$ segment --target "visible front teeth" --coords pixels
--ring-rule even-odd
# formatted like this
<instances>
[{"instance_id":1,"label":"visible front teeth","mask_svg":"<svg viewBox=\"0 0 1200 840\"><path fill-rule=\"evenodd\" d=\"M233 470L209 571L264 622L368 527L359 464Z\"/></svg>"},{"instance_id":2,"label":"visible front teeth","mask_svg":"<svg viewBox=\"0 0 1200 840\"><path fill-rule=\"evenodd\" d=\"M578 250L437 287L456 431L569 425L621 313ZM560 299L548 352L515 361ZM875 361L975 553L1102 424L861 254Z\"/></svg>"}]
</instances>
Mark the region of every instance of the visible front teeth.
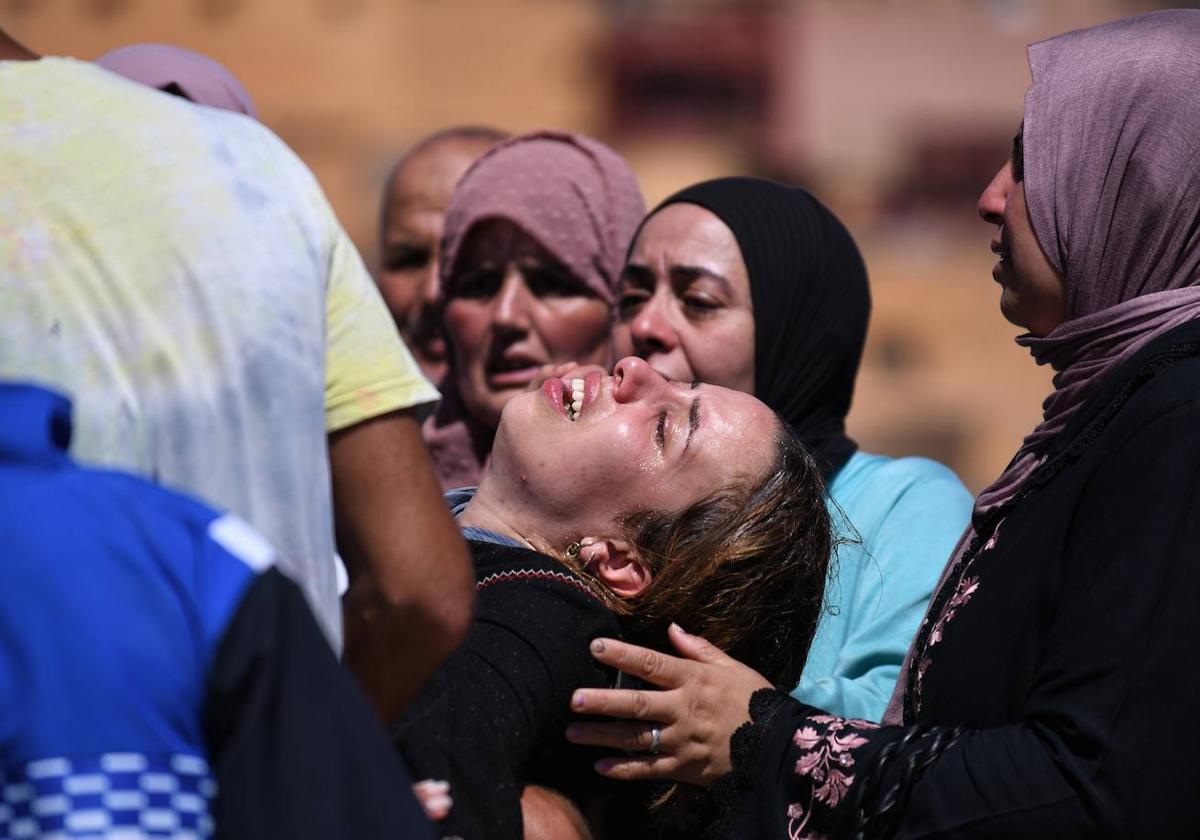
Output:
<instances>
[{"instance_id":1,"label":"visible front teeth","mask_svg":"<svg viewBox=\"0 0 1200 840\"><path fill-rule=\"evenodd\" d=\"M578 418L581 411L584 392L584 380L581 378L573 378L570 383L572 391L572 400L568 410L569 418L573 421Z\"/></svg>"}]
</instances>

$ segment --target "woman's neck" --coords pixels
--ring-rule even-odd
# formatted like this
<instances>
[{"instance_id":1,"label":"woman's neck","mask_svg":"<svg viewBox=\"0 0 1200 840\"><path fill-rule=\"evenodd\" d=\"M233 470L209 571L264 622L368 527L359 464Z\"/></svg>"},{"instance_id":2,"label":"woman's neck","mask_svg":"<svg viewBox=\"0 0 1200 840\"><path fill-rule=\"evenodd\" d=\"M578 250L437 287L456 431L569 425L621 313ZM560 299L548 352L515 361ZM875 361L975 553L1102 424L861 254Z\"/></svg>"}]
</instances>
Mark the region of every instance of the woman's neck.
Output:
<instances>
[{"instance_id":1,"label":"woman's neck","mask_svg":"<svg viewBox=\"0 0 1200 840\"><path fill-rule=\"evenodd\" d=\"M458 517L459 527L473 527L487 530L513 538L532 550L541 551L533 535L529 533L529 529L521 526L510 510L495 501L489 492L485 481Z\"/></svg>"}]
</instances>

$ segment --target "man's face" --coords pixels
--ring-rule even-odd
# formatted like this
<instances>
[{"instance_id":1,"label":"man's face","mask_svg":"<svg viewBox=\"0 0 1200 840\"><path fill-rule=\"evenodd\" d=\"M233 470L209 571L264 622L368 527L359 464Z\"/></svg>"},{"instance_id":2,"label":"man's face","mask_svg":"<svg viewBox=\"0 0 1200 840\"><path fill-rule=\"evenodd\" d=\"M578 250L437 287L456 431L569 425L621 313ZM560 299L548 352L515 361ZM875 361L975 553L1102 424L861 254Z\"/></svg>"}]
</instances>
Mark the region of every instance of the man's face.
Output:
<instances>
[{"instance_id":1,"label":"man's face","mask_svg":"<svg viewBox=\"0 0 1200 840\"><path fill-rule=\"evenodd\" d=\"M490 142L458 138L448 138L415 152L398 166L388 184L381 236L381 262L377 276L380 290L403 336L426 374L436 382L444 375L446 348L437 315L439 250L445 212L456 184L470 164L489 147Z\"/></svg>"}]
</instances>

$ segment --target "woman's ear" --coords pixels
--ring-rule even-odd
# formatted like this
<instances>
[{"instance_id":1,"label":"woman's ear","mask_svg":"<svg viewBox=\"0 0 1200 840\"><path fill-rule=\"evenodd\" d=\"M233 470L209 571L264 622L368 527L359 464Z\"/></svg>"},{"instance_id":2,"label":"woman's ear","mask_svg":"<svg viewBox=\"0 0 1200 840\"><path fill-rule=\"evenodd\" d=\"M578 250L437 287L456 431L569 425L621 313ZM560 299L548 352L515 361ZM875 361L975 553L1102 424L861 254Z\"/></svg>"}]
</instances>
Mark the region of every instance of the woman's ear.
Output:
<instances>
[{"instance_id":1,"label":"woman's ear","mask_svg":"<svg viewBox=\"0 0 1200 840\"><path fill-rule=\"evenodd\" d=\"M586 538L580 542L580 561L584 567L618 596L628 598L640 594L650 584L651 576L648 566L639 555L634 547L624 540L603 538Z\"/></svg>"}]
</instances>

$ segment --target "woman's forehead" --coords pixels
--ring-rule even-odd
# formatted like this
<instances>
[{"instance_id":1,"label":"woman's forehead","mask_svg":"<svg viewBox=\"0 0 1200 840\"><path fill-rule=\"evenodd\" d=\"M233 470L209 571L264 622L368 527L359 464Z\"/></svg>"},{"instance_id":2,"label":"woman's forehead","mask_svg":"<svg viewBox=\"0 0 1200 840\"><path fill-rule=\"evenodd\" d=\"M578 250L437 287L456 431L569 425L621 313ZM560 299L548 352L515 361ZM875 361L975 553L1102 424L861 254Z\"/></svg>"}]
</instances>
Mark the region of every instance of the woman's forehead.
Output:
<instances>
[{"instance_id":1,"label":"woman's forehead","mask_svg":"<svg viewBox=\"0 0 1200 840\"><path fill-rule=\"evenodd\" d=\"M719 386L701 384L694 391L699 407L697 436L702 444L701 450L705 455L732 472L742 471L757 475L761 474L773 460L780 421L772 410L751 394Z\"/></svg>"},{"instance_id":2,"label":"woman's forehead","mask_svg":"<svg viewBox=\"0 0 1200 840\"><path fill-rule=\"evenodd\" d=\"M672 244L699 247L731 249L740 258L737 241L731 228L714 212L699 205L688 202L678 202L665 206L649 217L639 234L636 246L654 246L659 248Z\"/></svg>"},{"instance_id":3,"label":"woman's forehead","mask_svg":"<svg viewBox=\"0 0 1200 840\"><path fill-rule=\"evenodd\" d=\"M693 273L714 275L731 284L733 292L749 293L749 284L740 247L731 229L711 211L691 203L679 203L666 206L650 218L640 233L631 252L630 263L637 266L645 265L656 270L689 270Z\"/></svg>"}]
</instances>

